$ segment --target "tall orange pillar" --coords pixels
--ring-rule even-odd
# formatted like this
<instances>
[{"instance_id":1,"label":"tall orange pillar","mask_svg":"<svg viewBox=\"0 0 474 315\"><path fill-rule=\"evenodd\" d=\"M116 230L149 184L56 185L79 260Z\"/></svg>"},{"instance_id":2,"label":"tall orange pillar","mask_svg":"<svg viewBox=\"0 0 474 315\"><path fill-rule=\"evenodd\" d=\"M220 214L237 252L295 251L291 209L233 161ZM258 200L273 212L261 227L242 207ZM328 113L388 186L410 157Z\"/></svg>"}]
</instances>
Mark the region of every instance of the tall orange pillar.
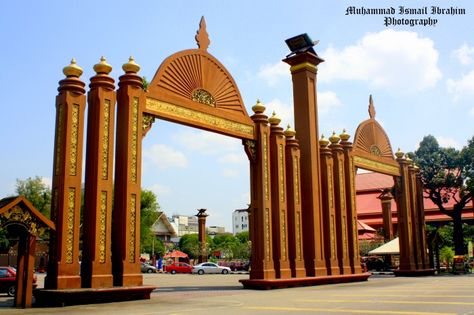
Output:
<instances>
[{"instance_id":1,"label":"tall orange pillar","mask_svg":"<svg viewBox=\"0 0 474 315\"><path fill-rule=\"evenodd\" d=\"M349 260L349 238L347 226L347 218L345 180L344 159L344 153L343 149L339 143L340 139L334 132L332 136L329 139L331 143L330 148L332 152L332 156L334 165L333 175L334 179L334 193L336 225L336 232L338 236L337 241L337 255L341 274L349 274L352 272Z\"/></svg>"},{"instance_id":2,"label":"tall orange pillar","mask_svg":"<svg viewBox=\"0 0 474 315\"><path fill-rule=\"evenodd\" d=\"M205 213L206 209L199 209L197 215L196 213L196 217L198 217L198 235L200 247L200 252L198 260L199 263L206 262L207 262L206 238L206 217L209 215Z\"/></svg>"},{"instance_id":3,"label":"tall orange pillar","mask_svg":"<svg viewBox=\"0 0 474 315\"><path fill-rule=\"evenodd\" d=\"M45 289L64 289L81 288L79 257L79 234L81 199L82 162L83 144L84 114L86 103L84 84L79 78L83 72L73 59L70 65L62 70L67 77L59 82L58 95L56 99L56 121L52 189L51 218L56 224L56 232L51 232L48 270L45 282Z\"/></svg>"},{"instance_id":4,"label":"tall orange pillar","mask_svg":"<svg viewBox=\"0 0 474 315\"><path fill-rule=\"evenodd\" d=\"M271 125L270 142L270 162L271 184L272 206L272 222L273 244L273 256L276 278L286 279L291 277L291 273L288 255L288 231L286 183L285 152L285 139L283 129L279 125L281 119L277 117L275 113L268 119Z\"/></svg>"},{"instance_id":5,"label":"tall orange pillar","mask_svg":"<svg viewBox=\"0 0 474 315\"><path fill-rule=\"evenodd\" d=\"M113 287L111 252L111 230L113 191L113 155L114 143L115 91L114 80L109 75L112 69L103 56L100 62L94 66L95 76L91 78L90 89L88 96L88 118L86 164L85 185L85 199L83 219L83 244L81 268L82 287L89 288Z\"/></svg>"},{"instance_id":6,"label":"tall orange pillar","mask_svg":"<svg viewBox=\"0 0 474 315\"><path fill-rule=\"evenodd\" d=\"M301 199L300 170L300 158L299 145L297 139L295 138L296 132L289 126L284 132L286 139L285 155L286 163L286 177L288 217L288 246L291 274L292 277L297 278L305 277L306 273L304 264L303 251L303 241Z\"/></svg>"},{"instance_id":7,"label":"tall orange pillar","mask_svg":"<svg viewBox=\"0 0 474 315\"><path fill-rule=\"evenodd\" d=\"M248 143L249 147L245 150L250 153L251 171L250 175L252 192L251 199L251 220L250 225L254 234L251 240L259 240L252 243L252 254L250 275L250 279L264 279L266 280L275 279L275 272L273 260L272 229L271 177L270 168L270 129L268 125L268 117L263 114L265 107L258 101L252 108L255 114L250 117L255 122L256 141Z\"/></svg>"},{"instance_id":8,"label":"tall orange pillar","mask_svg":"<svg viewBox=\"0 0 474 315\"><path fill-rule=\"evenodd\" d=\"M353 164L353 159L351 154L352 150L352 144L349 140L350 136L345 130L339 136L341 140L340 144L344 151L343 157L344 163L344 171L345 177L344 177L346 197L347 232L348 234L348 255L352 273L354 274L362 272L360 262L360 258L358 236L357 214L356 203L356 198L355 175L356 171Z\"/></svg>"},{"instance_id":9,"label":"tall orange pillar","mask_svg":"<svg viewBox=\"0 0 474 315\"><path fill-rule=\"evenodd\" d=\"M325 255L328 274L333 275L337 275L341 274L337 256L337 242L338 236L336 232L336 219L334 197L334 182L333 169L334 169L332 153L330 148L328 147L329 141L322 135L319 141L321 158L321 181L322 197L323 219L325 242Z\"/></svg>"},{"instance_id":10,"label":"tall orange pillar","mask_svg":"<svg viewBox=\"0 0 474 315\"><path fill-rule=\"evenodd\" d=\"M324 239L322 221L320 179L320 161L318 141L318 121L316 89L316 81L317 65L324 61L320 57L309 51L296 54L283 60L291 66L290 70L292 75L294 107L295 127L297 133L300 146L301 156L301 171L302 209L304 218L303 223L305 264L307 273L307 276L318 276L327 274L324 252Z\"/></svg>"},{"instance_id":11,"label":"tall orange pillar","mask_svg":"<svg viewBox=\"0 0 474 315\"><path fill-rule=\"evenodd\" d=\"M411 225L413 241L412 255L414 256L415 261L416 269L423 269L423 265L421 247L421 234L419 230L419 221L418 214L419 216L418 205L416 178L416 171L413 165L413 161L407 158L409 163L408 167L409 181L409 194L411 209L412 225Z\"/></svg>"},{"instance_id":12,"label":"tall orange pillar","mask_svg":"<svg viewBox=\"0 0 474 315\"><path fill-rule=\"evenodd\" d=\"M393 198L392 194L388 191L384 191L378 198L381 200L382 212L383 222L384 236L384 240L387 242L393 239L393 225L392 220L391 203Z\"/></svg>"},{"instance_id":13,"label":"tall orange pillar","mask_svg":"<svg viewBox=\"0 0 474 315\"><path fill-rule=\"evenodd\" d=\"M117 132L115 174L114 209L112 224L112 263L114 282L114 286L138 286L143 284L143 279L140 269L139 253L140 243L140 211L141 177L142 115L146 100L141 79L137 74L140 68L130 56L129 62L123 65L124 74L119 79L119 88L117 92Z\"/></svg>"},{"instance_id":14,"label":"tall orange pillar","mask_svg":"<svg viewBox=\"0 0 474 315\"><path fill-rule=\"evenodd\" d=\"M408 163L404 155L404 153L399 150L395 154L400 167L400 176L396 181L396 193L398 224L398 230L400 254L400 264L399 271L412 271L416 269L414 258L412 254L413 243L411 225L412 225L411 216L409 192L410 192L409 183Z\"/></svg>"}]
</instances>

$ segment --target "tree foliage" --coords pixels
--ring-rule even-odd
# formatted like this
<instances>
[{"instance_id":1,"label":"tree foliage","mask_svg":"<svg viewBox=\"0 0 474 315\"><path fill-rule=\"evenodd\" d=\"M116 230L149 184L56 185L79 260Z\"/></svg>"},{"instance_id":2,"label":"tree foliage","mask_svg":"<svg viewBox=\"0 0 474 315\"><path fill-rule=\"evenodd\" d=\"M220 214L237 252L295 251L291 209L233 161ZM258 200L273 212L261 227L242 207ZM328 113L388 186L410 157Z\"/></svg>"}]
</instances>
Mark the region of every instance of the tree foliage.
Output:
<instances>
[{"instance_id":1,"label":"tree foliage","mask_svg":"<svg viewBox=\"0 0 474 315\"><path fill-rule=\"evenodd\" d=\"M140 199L141 203L140 212L140 237L141 251L149 253L162 251L164 254L164 246L161 241L161 247L151 229L152 225L156 222L161 214L159 211L160 207L156 195L152 191L146 190L142 190Z\"/></svg>"},{"instance_id":2,"label":"tree foliage","mask_svg":"<svg viewBox=\"0 0 474 315\"><path fill-rule=\"evenodd\" d=\"M34 178L30 177L24 180L17 179L15 193L24 196L27 200L31 202L35 208L36 208L43 214L47 217L50 218L51 196L51 189L48 185L44 183L41 177L37 176Z\"/></svg>"},{"instance_id":3,"label":"tree foliage","mask_svg":"<svg viewBox=\"0 0 474 315\"><path fill-rule=\"evenodd\" d=\"M456 254L464 254L463 228L462 221L462 211L472 200L473 191L474 169L474 137L468 141L468 145L460 151L453 148L444 148L440 147L435 137L430 135L424 137L420 143L419 147L411 156L420 168L420 173L424 188L425 195L437 206L442 213L452 218L453 222L454 245ZM454 206L447 206L451 204Z\"/></svg>"}]
</instances>

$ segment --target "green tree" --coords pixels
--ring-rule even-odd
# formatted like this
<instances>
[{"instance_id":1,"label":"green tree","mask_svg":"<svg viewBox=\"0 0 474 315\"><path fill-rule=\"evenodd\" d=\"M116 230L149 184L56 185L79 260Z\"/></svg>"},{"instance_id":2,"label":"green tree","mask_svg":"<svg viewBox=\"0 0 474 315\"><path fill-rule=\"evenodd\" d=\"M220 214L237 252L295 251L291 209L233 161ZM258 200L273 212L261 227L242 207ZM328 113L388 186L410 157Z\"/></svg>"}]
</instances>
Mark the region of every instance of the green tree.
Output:
<instances>
[{"instance_id":1,"label":"green tree","mask_svg":"<svg viewBox=\"0 0 474 315\"><path fill-rule=\"evenodd\" d=\"M186 234L182 236L181 237L179 241L179 249L183 252L187 254L191 258L196 258L200 255L200 251L199 238L198 234Z\"/></svg>"},{"instance_id":2,"label":"green tree","mask_svg":"<svg viewBox=\"0 0 474 315\"><path fill-rule=\"evenodd\" d=\"M41 177L37 176L34 178L30 177L24 180L17 179L15 192L19 195L25 196L26 199L32 203L34 207L38 209L44 215L49 218L50 217L51 197L51 189L43 181Z\"/></svg>"},{"instance_id":3,"label":"green tree","mask_svg":"<svg viewBox=\"0 0 474 315\"><path fill-rule=\"evenodd\" d=\"M472 200L474 182L474 137L468 141L468 145L460 151L453 148L441 148L434 136L428 135L423 138L418 149L411 155L420 169L421 178L424 186L425 195L437 206L442 213L450 217L453 222L453 237L455 252L458 256L464 254L465 250L463 235L462 211ZM449 202L453 202L453 207L450 209L446 208Z\"/></svg>"},{"instance_id":4,"label":"green tree","mask_svg":"<svg viewBox=\"0 0 474 315\"><path fill-rule=\"evenodd\" d=\"M158 246L160 244L157 245L156 238L151 229L152 225L154 224L161 214L161 212L159 212L160 208L156 195L151 191L147 190L142 190L140 199L141 203L140 212L140 240L141 248L142 252L152 253L154 245ZM163 253L164 251L164 245L163 247Z\"/></svg>"}]
</instances>

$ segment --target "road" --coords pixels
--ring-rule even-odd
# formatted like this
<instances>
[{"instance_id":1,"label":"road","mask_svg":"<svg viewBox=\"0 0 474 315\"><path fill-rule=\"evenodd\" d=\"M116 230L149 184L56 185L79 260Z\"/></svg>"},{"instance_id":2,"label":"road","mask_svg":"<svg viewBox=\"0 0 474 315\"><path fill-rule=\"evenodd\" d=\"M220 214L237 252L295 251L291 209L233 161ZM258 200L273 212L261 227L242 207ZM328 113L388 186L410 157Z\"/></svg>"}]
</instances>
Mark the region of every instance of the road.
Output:
<instances>
[{"instance_id":1,"label":"road","mask_svg":"<svg viewBox=\"0 0 474 315\"><path fill-rule=\"evenodd\" d=\"M146 274L144 278L144 284L160 286L153 292L150 300L64 307L65 308L38 308L19 310L11 308L12 299L5 296L0 296L0 314L95 314L170 314L174 315L187 314L223 314L227 315L240 314L361 314L432 315L463 315L474 314L474 275L450 275L414 278L397 278L390 276L373 276L366 282L328 285L263 291L243 289L238 280L249 276L245 274L217 275L190 275ZM39 280L40 287L43 279L40 275Z\"/></svg>"}]
</instances>

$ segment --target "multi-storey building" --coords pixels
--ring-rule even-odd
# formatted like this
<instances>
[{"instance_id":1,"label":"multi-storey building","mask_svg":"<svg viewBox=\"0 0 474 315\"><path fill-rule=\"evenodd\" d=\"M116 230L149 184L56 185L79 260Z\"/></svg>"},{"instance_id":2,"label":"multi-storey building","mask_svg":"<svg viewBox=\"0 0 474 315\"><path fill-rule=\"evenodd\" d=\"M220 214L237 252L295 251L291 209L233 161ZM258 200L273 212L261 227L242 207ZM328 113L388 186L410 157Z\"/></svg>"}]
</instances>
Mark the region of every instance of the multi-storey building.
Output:
<instances>
[{"instance_id":1,"label":"multi-storey building","mask_svg":"<svg viewBox=\"0 0 474 315\"><path fill-rule=\"evenodd\" d=\"M232 225L233 233L234 235L241 232L245 231L249 231L249 229L248 214L247 209L235 209L232 215Z\"/></svg>"}]
</instances>

